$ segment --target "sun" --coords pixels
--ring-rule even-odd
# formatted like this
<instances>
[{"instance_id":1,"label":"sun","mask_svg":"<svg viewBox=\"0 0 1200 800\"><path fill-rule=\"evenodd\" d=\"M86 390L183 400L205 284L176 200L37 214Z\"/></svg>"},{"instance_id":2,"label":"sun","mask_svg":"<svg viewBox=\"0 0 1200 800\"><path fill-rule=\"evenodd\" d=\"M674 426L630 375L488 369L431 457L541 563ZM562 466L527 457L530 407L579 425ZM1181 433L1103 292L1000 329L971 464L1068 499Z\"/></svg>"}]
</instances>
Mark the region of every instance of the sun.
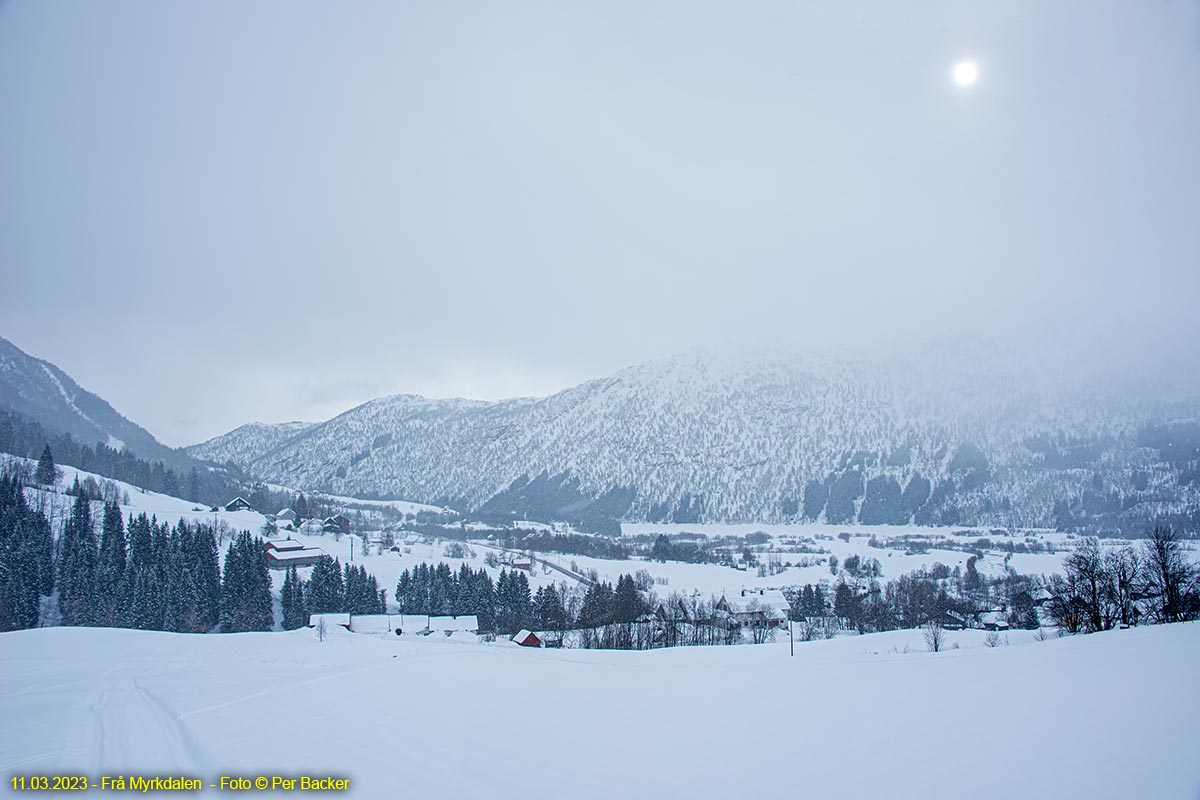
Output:
<instances>
[{"instance_id":1,"label":"sun","mask_svg":"<svg viewBox=\"0 0 1200 800\"><path fill-rule=\"evenodd\" d=\"M967 88L973 85L977 82L979 75L978 67L975 62L968 60L957 62L953 68L952 75L955 84L963 88Z\"/></svg>"}]
</instances>

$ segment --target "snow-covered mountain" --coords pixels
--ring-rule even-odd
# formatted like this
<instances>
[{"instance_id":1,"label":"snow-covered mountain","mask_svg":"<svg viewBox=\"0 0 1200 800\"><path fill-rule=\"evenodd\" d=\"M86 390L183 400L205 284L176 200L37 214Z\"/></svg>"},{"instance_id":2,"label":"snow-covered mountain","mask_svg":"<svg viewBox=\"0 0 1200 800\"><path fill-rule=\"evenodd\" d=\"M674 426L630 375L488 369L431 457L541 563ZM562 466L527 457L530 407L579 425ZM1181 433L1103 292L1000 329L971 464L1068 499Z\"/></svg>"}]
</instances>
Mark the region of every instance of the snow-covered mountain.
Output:
<instances>
[{"instance_id":1,"label":"snow-covered mountain","mask_svg":"<svg viewBox=\"0 0 1200 800\"><path fill-rule=\"evenodd\" d=\"M302 428L245 426L189 451L229 459L262 480L362 496L400 497L485 512L576 519L771 521L802 518L848 521L1047 525L1084 514L1118 527L1152 513L1197 514L1197 488L1186 470L1153 446L1163 424L1200 418L1195 400L1166 402L1085 379L1048 378L1004 353L959 352L951 348L883 362L852 356L698 350L632 367L544 398L486 402L395 396L371 401L326 422Z\"/></svg>"},{"instance_id":2,"label":"snow-covered mountain","mask_svg":"<svg viewBox=\"0 0 1200 800\"><path fill-rule=\"evenodd\" d=\"M313 423L295 421L282 423L269 424L255 422L243 425L226 434L187 448L187 452L193 457L217 463L223 463L230 461L241 463L254 454L268 452L276 449L292 438L312 427Z\"/></svg>"},{"instance_id":3,"label":"snow-covered mountain","mask_svg":"<svg viewBox=\"0 0 1200 800\"><path fill-rule=\"evenodd\" d=\"M47 361L28 355L6 339L0 338L0 407L14 411L32 418L51 431L70 434L84 444L102 443L117 450L128 448L144 458L159 459L174 463L184 458L177 451L160 443L146 430L122 416L105 400L81 387L59 367Z\"/></svg>"}]
</instances>

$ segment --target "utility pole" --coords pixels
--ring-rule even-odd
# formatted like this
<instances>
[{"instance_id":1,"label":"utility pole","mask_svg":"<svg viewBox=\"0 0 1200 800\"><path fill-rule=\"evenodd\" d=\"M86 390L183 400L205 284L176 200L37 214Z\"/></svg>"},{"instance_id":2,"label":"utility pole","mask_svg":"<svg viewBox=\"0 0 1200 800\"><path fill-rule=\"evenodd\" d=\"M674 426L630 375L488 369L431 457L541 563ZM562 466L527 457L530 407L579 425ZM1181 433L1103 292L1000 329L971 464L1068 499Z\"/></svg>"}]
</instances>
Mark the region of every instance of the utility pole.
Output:
<instances>
[{"instance_id":1,"label":"utility pole","mask_svg":"<svg viewBox=\"0 0 1200 800\"><path fill-rule=\"evenodd\" d=\"M791 614L789 614L788 619L789 637L790 653L791 657L794 657L794 642L793 629L792 622L793 622Z\"/></svg>"}]
</instances>

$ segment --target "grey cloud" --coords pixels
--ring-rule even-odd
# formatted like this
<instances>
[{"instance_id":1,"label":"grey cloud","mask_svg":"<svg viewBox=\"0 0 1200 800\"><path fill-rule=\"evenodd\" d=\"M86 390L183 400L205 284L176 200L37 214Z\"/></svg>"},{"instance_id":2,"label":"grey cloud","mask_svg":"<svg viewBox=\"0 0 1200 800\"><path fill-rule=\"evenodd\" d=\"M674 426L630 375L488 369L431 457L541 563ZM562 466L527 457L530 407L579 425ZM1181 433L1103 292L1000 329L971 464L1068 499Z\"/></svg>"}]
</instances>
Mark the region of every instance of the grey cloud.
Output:
<instances>
[{"instance_id":1,"label":"grey cloud","mask_svg":"<svg viewBox=\"0 0 1200 800\"><path fill-rule=\"evenodd\" d=\"M254 418L269 421L336 413L377 393L409 392L488 397L541 393L696 344L754 339L800 346L890 347L963 334L1034 342L1078 339L1095 351L1119 348L1135 363L1148 349L1189 350L1198 331L1200 170L1200 69L1194 5L1069 2L817 5L666 2L621 6L520 2L478 5L459 13L430 4L363 3L354 14L334 3L239 4L124 2L7 3L0 14L0 177L0 255L8 290L0 296L1 334L61 366L168 442L207 437ZM972 93L957 92L946 79L952 62L966 55L980 59L983 79Z\"/></svg>"}]
</instances>

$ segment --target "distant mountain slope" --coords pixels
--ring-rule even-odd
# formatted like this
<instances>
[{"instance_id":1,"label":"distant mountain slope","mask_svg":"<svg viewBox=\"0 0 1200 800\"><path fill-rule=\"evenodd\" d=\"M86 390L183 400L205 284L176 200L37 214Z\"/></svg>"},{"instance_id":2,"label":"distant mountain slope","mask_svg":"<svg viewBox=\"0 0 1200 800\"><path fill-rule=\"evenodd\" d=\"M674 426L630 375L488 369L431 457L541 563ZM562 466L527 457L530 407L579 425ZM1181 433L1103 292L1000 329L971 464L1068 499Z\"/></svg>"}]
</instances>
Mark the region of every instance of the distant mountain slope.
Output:
<instances>
[{"instance_id":1,"label":"distant mountain slope","mask_svg":"<svg viewBox=\"0 0 1200 800\"><path fill-rule=\"evenodd\" d=\"M214 438L202 443L184 448L185 452L195 458L222 464L229 461L240 464L253 459L256 455L274 450L295 436L312 427L313 423L294 421L282 423L268 424L256 422L241 426L226 434Z\"/></svg>"},{"instance_id":2,"label":"distant mountain slope","mask_svg":"<svg viewBox=\"0 0 1200 800\"><path fill-rule=\"evenodd\" d=\"M81 387L59 367L47 361L28 355L6 339L0 338L0 407L12 410L34 419L47 429L59 433L67 433L86 444L99 442L115 449L129 448L143 458L160 459L172 464L186 460L181 453L160 443L147 431L119 414L108 402Z\"/></svg>"},{"instance_id":3,"label":"distant mountain slope","mask_svg":"<svg viewBox=\"0 0 1200 800\"><path fill-rule=\"evenodd\" d=\"M944 524L1069 525L1084 521L1118 528L1140 524L1153 513L1200 516L1196 485L1185 462L1171 461L1154 431L1173 441L1180 434L1169 424L1200 419L1196 401L1168 403L1088 382L1040 381L1018 360L994 353L929 352L885 363L838 355L696 351L640 365L544 398L490 403L400 396L378 399L286 437L243 428L205 444L263 480L363 496L396 496L490 513L538 518L764 522L803 518Z\"/></svg>"}]
</instances>

